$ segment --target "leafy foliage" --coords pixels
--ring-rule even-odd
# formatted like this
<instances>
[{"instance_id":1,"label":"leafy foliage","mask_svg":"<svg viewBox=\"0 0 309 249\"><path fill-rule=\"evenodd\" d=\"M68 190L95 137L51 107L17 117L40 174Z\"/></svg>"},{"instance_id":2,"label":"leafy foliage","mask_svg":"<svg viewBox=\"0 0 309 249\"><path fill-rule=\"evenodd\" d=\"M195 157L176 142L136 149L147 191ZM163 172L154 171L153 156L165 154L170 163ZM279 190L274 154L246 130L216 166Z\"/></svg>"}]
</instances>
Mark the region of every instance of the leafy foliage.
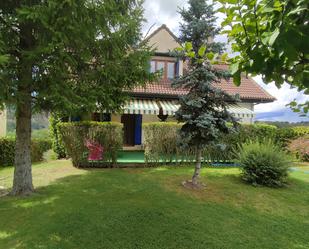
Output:
<instances>
[{"instance_id":1,"label":"leafy foliage","mask_svg":"<svg viewBox=\"0 0 309 249\"><path fill-rule=\"evenodd\" d=\"M309 161L309 134L295 139L290 142L288 146L288 150L296 156L296 158L302 161Z\"/></svg>"},{"instance_id":2,"label":"leafy foliage","mask_svg":"<svg viewBox=\"0 0 309 249\"><path fill-rule=\"evenodd\" d=\"M196 158L193 157L194 153L188 149L184 150L178 146L179 134L182 124L177 123L173 122L154 122L150 123L143 124L144 143L145 149L145 158L147 163L157 163L185 162L192 161Z\"/></svg>"},{"instance_id":3,"label":"leafy foliage","mask_svg":"<svg viewBox=\"0 0 309 249\"><path fill-rule=\"evenodd\" d=\"M237 131L229 134L220 134L216 143L210 144L205 147L202 152L202 161L206 163L211 162L222 162L231 163L236 161L235 150L237 150L239 144L251 141L258 142L258 141L271 140L284 151L290 151L289 146L291 142L301 136L302 134L295 131L294 128L280 128L270 125L258 123L260 124L240 124ZM170 122L161 122L157 123L149 123L143 125L143 129L146 161L151 162L166 162L168 163L173 161L182 162L193 162L196 158L193 156L195 152L186 147L185 149L179 147L179 134L182 124Z\"/></svg>"},{"instance_id":4,"label":"leafy foliage","mask_svg":"<svg viewBox=\"0 0 309 249\"><path fill-rule=\"evenodd\" d=\"M13 166L14 164L15 150L15 140L14 136L9 138L0 138L0 166ZM43 160L43 154L50 149L51 149L51 140L47 138L48 139L33 139L31 145L31 158L33 162L38 162Z\"/></svg>"},{"instance_id":5,"label":"leafy foliage","mask_svg":"<svg viewBox=\"0 0 309 249\"><path fill-rule=\"evenodd\" d=\"M7 104L12 104L16 106L16 154L14 180L12 195L27 195L33 191L29 145L31 141L31 117L33 113L42 110L57 111L62 114L73 115L95 110L118 110L128 95L125 90L152 80L153 76L149 71L149 62L151 51L141 40L141 26L143 19L142 0L129 0L125 1L113 0L104 1L72 0L68 1L58 0L36 1L0 1L0 106Z\"/></svg>"},{"instance_id":6,"label":"leafy foliage","mask_svg":"<svg viewBox=\"0 0 309 249\"><path fill-rule=\"evenodd\" d=\"M247 182L255 186L258 185L263 185L271 187L281 187L286 183L286 179L288 175L288 169L290 165L290 159L284 151L282 150L270 140L265 140L263 141L249 141L245 143L239 145L237 152L237 156L242 170L242 178Z\"/></svg>"},{"instance_id":7,"label":"leafy foliage","mask_svg":"<svg viewBox=\"0 0 309 249\"><path fill-rule=\"evenodd\" d=\"M58 124L60 135L66 150L68 156L71 157L73 164L76 167L103 166L116 164L117 160L117 152L121 147L123 143L123 137L122 124L118 123L106 122L90 122L85 121L83 122L61 123ZM103 154L103 162L88 162L88 155L89 151L86 145L87 140L93 141L103 146L104 151Z\"/></svg>"},{"instance_id":8,"label":"leafy foliage","mask_svg":"<svg viewBox=\"0 0 309 249\"><path fill-rule=\"evenodd\" d=\"M52 147L53 151L57 154L57 159L66 158L66 153L64 145L62 140L61 139L59 132L58 124L61 122L61 118L55 113L53 113L50 117L50 131L52 139Z\"/></svg>"},{"instance_id":9,"label":"leafy foliage","mask_svg":"<svg viewBox=\"0 0 309 249\"><path fill-rule=\"evenodd\" d=\"M32 75L29 89L32 94L32 100L33 110L50 109L68 113L95 109L98 102L103 109L117 109L124 99L123 87L129 88L136 84L143 84L150 76L147 69L150 52L146 47L140 47L141 34L140 29L143 16L141 1L97 1L93 2L85 0L79 1L52 0L45 3L34 1L22 5L18 2L12 2L2 1L0 5L0 41L0 54L8 56L8 60L1 64L1 75L0 79L1 89L6 89L0 93L0 101L13 103L17 101L16 95L22 97L17 86L20 80L19 73L22 61L30 66L29 71ZM20 46L23 39L30 46L26 48ZM29 28L33 31L31 35L25 33Z\"/></svg>"},{"instance_id":10,"label":"leafy foliage","mask_svg":"<svg viewBox=\"0 0 309 249\"><path fill-rule=\"evenodd\" d=\"M226 30L223 32L228 34L229 40L232 45L232 51L238 54L231 61L231 70L234 77L235 84L240 85L240 73L245 72L254 75L261 74L266 83L274 81L279 88L285 81L299 90L304 90L306 94L309 94L309 49L308 45L309 35L309 30L308 23L309 19L308 2L305 0L275 0L271 1L267 0L258 1L254 0L242 0L238 1L230 0L218 0L224 6L219 10L227 16L221 25ZM309 109L309 102L298 105L294 100L290 105L295 111L308 113Z\"/></svg>"}]
</instances>

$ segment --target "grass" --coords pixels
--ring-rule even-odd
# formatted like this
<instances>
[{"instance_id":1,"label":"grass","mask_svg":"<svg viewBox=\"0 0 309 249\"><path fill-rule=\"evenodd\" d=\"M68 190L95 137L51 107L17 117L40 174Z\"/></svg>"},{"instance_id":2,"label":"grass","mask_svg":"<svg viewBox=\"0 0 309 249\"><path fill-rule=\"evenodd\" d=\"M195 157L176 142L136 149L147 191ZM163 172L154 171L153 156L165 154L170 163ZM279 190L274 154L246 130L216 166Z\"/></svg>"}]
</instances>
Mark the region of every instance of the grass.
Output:
<instances>
[{"instance_id":1,"label":"grass","mask_svg":"<svg viewBox=\"0 0 309 249\"><path fill-rule=\"evenodd\" d=\"M203 169L203 181L207 183L207 189L195 191L182 188L180 182L191 177L192 168L185 167L179 168L166 167L142 169L122 169L82 170L73 168L69 161L56 161L48 163L38 164L33 167L34 182L38 192L29 198L0 197L0 248L56 248L66 249L71 248L112 248L144 248L148 249L157 248L271 248L309 248L309 175L302 169L291 173L288 186L282 189L254 188L241 182L238 169L219 169L211 168ZM0 186L11 187L12 168L0 169Z\"/></svg>"}]
</instances>

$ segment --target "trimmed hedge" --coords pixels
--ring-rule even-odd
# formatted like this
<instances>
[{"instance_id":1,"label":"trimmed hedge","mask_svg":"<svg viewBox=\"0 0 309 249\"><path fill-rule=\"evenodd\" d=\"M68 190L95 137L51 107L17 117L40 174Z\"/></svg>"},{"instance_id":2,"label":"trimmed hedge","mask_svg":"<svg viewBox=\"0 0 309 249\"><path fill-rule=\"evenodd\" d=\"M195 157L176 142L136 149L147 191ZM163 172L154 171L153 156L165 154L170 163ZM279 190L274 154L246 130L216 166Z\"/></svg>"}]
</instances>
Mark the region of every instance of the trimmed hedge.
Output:
<instances>
[{"instance_id":1,"label":"trimmed hedge","mask_svg":"<svg viewBox=\"0 0 309 249\"><path fill-rule=\"evenodd\" d=\"M267 139L271 139L278 146L283 149L286 149L290 141L300 136L301 132L307 131L306 129L282 128L278 128L272 125L264 124L258 123L260 124L242 124L240 127L238 132L229 134L221 137L218 146L209 146L204 150L203 155L204 161L219 162L230 162L235 160L235 155L234 151L239 143L244 143L250 140L255 141L261 141ZM165 161L170 162L177 159L177 161L190 161L194 160L193 153L189 151L181 151L177 146L177 134L181 127L181 124L170 122L159 122L157 123L149 123L143 125L144 136L145 154L146 161L151 162Z\"/></svg>"},{"instance_id":2,"label":"trimmed hedge","mask_svg":"<svg viewBox=\"0 0 309 249\"><path fill-rule=\"evenodd\" d=\"M0 138L0 166L10 166L14 165L15 149L15 138ZM43 154L50 149L51 149L51 140L47 139L34 139L32 140L31 149L31 156L32 162L38 162L43 160Z\"/></svg>"},{"instance_id":3,"label":"trimmed hedge","mask_svg":"<svg viewBox=\"0 0 309 249\"><path fill-rule=\"evenodd\" d=\"M111 165L115 165L117 162L117 153L121 148L123 144L123 137L122 124L118 123L108 122L102 122L84 121L82 122L77 122L59 123L58 126L59 132L67 153L67 154L72 160L74 166L77 167L105 166L106 164ZM89 149L86 146L87 139L93 141L103 146L104 151L103 154L103 160L98 162L92 162L88 160Z\"/></svg>"},{"instance_id":4,"label":"trimmed hedge","mask_svg":"<svg viewBox=\"0 0 309 249\"><path fill-rule=\"evenodd\" d=\"M179 131L182 125L175 122L154 122L152 123L147 123L143 125L144 140L145 154L145 159L147 163L152 162L163 162L167 163L171 162L175 160L181 160L184 156L177 144L178 131Z\"/></svg>"},{"instance_id":5,"label":"trimmed hedge","mask_svg":"<svg viewBox=\"0 0 309 249\"><path fill-rule=\"evenodd\" d=\"M49 122L50 120L50 132L52 140L52 147L53 151L57 154L57 159L66 158L66 153L64 145L59 133L59 131L58 124L61 123L61 118L56 114L52 114L50 117Z\"/></svg>"}]
</instances>

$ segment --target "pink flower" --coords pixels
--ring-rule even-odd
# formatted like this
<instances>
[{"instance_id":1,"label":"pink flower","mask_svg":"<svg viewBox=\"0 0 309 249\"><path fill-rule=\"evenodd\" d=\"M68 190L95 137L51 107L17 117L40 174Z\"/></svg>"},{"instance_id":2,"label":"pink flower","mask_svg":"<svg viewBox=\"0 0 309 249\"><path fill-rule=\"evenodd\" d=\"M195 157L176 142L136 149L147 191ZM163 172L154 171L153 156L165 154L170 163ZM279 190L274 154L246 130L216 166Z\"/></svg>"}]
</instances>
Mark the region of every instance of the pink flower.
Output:
<instances>
[{"instance_id":1,"label":"pink flower","mask_svg":"<svg viewBox=\"0 0 309 249\"><path fill-rule=\"evenodd\" d=\"M104 150L103 146L102 146L98 143L94 141L90 140L86 140L85 146L87 147L89 151L88 158L89 161L95 161L102 160L103 158L103 154Z\"/></svg>"}]
</instances>

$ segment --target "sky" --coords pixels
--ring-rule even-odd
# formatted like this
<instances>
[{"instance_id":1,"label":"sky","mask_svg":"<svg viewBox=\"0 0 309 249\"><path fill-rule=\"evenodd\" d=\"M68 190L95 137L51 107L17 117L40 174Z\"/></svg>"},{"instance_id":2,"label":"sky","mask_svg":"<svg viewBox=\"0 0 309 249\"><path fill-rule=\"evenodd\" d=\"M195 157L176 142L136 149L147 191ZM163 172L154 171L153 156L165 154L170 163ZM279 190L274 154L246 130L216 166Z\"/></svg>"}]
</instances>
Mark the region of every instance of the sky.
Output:
<instances>
[{"instance_id":1,"label":"sky","mask_svg":"<svg viewBox=\"0 0 309 249\"><path fill-rule=\"evenodd\" d=\"M309 117L301 117L297 114L292 112L286 105L287 104L295 99L300 102L304 102L309 99L309 96L299 92L295 89L290 89L290 85L284 84L279 90L274 83L264 84L261 77L258 76L253 79L277 99L276 101L271 103L261 104L255 106L256 118L257 120L268 121L287 121L292 122L309 121ZM145 34L149 31L150 33L163 24L166 24L177 37L179 33L179 23L181 20L180 16L177 12L178 8L182 8L187 6L187 0L145 0L144 6L145 10L144 16L147 21L143 26L143 33ZM217 41L227 42L227 37L220 35L214 39ZM218 26L223 18L222 14L218 14Z\"/></svg>"}]
</instances>

